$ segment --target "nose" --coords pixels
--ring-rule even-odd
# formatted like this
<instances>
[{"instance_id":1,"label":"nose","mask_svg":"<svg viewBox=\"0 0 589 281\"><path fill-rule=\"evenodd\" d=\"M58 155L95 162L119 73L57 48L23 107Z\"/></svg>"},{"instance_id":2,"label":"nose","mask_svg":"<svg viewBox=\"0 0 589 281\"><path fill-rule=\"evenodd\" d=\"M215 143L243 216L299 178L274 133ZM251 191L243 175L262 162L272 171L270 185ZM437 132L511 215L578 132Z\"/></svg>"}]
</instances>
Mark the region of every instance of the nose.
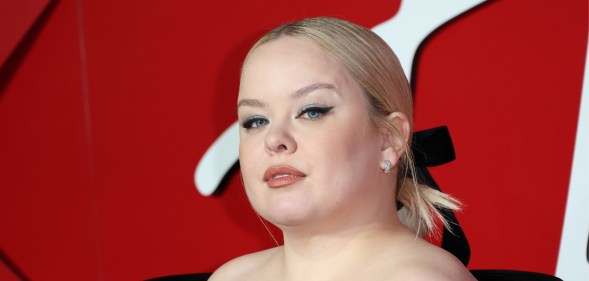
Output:
<instances>
[{"instance_id":1,"label":"nose","mask_svg":"<svg viewBox=\"0 0 589 281\"><path fill-rule=\"evenodd\" d=\"M288 126L274 123L268 131L265 140L265 148L267 152L271 155L276 154L290 154L295 152L297 148L297 144L295 140L289 131Z\"/></svg>"}]
</instances>

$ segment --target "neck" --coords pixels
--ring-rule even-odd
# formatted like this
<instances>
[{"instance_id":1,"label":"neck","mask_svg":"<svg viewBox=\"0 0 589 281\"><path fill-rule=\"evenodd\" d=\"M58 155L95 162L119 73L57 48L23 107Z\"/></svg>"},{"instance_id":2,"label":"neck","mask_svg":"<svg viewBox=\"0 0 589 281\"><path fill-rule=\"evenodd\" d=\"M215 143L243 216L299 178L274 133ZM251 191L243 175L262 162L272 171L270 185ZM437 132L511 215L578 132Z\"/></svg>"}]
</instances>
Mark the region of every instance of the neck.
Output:
<instances>
[{"instance_id":1,"label":"neck","mask_svg":"<svg viewBox=\"0 0 589 281\"><path fill-rule=\"evenodd\" d=\"M396 237L405 237L412 234L395 217L386 222L378 221L352 227L346 226L339 228L324 229L319 233L316 228L311 230L295 229L284 229L284 246L281 251L283 264L283 280L312 280L318 276L326 277L337 280L339 276L345 275L347 270L358 270L357 266L361 266L381 252L383 245L393 242Z\"/></svg>"},{"instance_id":2,"label":"neck","mask_svg":"<svg viewBox=\"0 0 589 281\"><path fill-rule=\"evenodd\" d=\"M384 247L388 249L386 255L390 255L397 247L399 239L415 236L399 221L395 201L395 177L381 177L382 181L374 184L367 184L365 189L355 197L332 209L328 209L324 212L316 213L314 217L299 225L281 226L284 237L284 245L279 252L278 262L282 264L282 280L342 280L349 279L348 273L359 270L365 265L376 258L388 259L382 255Z\"/></svg>"}]
</instances>

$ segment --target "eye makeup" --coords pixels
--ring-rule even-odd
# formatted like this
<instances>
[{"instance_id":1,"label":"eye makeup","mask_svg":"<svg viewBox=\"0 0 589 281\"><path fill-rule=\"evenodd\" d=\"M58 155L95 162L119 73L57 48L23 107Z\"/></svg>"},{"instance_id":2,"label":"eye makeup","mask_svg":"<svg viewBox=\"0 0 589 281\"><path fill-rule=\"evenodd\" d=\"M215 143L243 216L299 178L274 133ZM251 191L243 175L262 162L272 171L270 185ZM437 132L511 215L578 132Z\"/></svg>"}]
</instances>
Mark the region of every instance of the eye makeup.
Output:
<instances>
[{"instance_id":1,"label":"eye makeup","mask_svg":"<svg viewBox=\"0 0 589 281\"><path fill-rule=\"evenodd\" d=\"M307 105L302 108L296 116L297 119L303 118L301 119L315 120L319 119L323 117L323 115L328 114L333 108L333 106L323 106L311 105Z\"/></svg>"}]
</instances>

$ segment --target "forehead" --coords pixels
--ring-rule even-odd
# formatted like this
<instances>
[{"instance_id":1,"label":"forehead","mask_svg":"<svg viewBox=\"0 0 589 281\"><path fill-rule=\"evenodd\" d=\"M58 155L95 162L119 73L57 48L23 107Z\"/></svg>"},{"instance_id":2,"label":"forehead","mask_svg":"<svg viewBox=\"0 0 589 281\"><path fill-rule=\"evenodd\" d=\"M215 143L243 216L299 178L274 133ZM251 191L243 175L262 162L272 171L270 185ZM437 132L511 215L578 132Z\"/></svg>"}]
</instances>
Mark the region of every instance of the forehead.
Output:
<instances>
[{"instance_id":1,"label":"forehead","mask_svg":"<svg viewBox=\"0 0 589 281\"><path fill-rule=\"evenodd\" d=\"M259 91L268 88L268 90L295 90L305 85L319 82L324 83L330 83L338 87L351 81L351 76L341 63L327 54L320 48L314 44L305 40L287 36L277 39L263 44L250 53L244 63L241 79L240 88L240 96L247 93L251 90Z\"/></svg>"}]
</instances>

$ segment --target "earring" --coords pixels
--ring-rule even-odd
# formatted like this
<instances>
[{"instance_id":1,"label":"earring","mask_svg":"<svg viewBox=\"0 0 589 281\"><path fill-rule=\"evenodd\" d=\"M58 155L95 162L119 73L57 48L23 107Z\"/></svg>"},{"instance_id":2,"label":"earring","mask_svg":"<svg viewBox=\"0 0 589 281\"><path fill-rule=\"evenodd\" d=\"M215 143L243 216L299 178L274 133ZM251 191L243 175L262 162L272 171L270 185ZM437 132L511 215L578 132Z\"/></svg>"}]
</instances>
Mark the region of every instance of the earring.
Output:
<instances>
[{"instance_id":1,"label":"earring","mask_svg":"<svg viewBox=\"0 0 589 281\"><path fill-rule=\"evenodd\" d=\"M392 163L388 160L386 160L385 163L384 173L387 174L390 172L391 164Z\"/></svg>"}]
</instances>

